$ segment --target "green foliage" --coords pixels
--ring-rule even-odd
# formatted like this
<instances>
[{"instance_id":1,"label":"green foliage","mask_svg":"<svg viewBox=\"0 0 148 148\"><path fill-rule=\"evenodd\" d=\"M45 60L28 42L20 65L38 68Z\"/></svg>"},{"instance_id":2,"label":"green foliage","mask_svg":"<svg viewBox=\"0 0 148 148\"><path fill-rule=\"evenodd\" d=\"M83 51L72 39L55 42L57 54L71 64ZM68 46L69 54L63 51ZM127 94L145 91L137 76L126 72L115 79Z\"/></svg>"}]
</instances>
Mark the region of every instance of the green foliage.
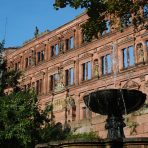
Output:
<instances>
[{"instance_id":1,"label":"green foliage","mask_svg":"<svg viewBox=\"0 0 148 148\"><path fill-rule=\"evenodd\" d=\"M46 141L49 140L50 136L48 135L48 131L51 135L50 121L47 116L50 111L52 110L52 106L47 106L47 107L44 112L39 111L37 104L37 97L34 91L30 90L24 91L19 88L19 81L18 81L21 75L21 71L9 70L8 72L6 63L7 63L4 59L3 54L2 54L4 50L0 50L0 147L4 147L9 148L9 147L22 148L27 147L25 148L30 148L35 146L35 144ZM8 94L5 93L5 90L9 89L10 87L12 90L12 92L10 92L8 90Z\"/></svg>"},{"instance_id":2,"label":"green foliage","mask_svg":"<svg viewBox=\"0 0 148 148\"><path fill-rule=\"evenodd\" d=\"M84 133L80 133L76 134L70 133L66 138L66 140L80 140L78 139L91 140L89 141L93 140L100 139L96 134L95 132L91 132L87 133L86 132Z\"/></svg>"},{"instance_id":3,"label":"green foliage","mask_svg":"<svg viewBox=\"0 0 148 148\"><path fill-rule=\"evenodd\" d=\"M120 18L119 21L119 24L118 24L121 29L121 31L123 27L127 26L132 23L132 24L136 27L144 22L144 18L140 13L141 8L142 8L145 6L147 6L147 12L148 10L148 2L145 0L138 1L140 0L135 1L129 0L55 0L55 1L54 5L55 9L63 8L67 6L68 5L71 7L75 9L80 8L85 8L87 13L89 17L88 21L83 25L82 26L82 32L87 36L86 40L90 42L93 37L97 37L98 36L98 32L102 33L106 28L106 26L105 21L106 23L107 19L110 19L111 24L118 23L113 19L118 18ZM134 14L134 18L133 19L131 23L131 21L130 17L131 17L130 13Z\"/></svg>"},{"instance_id":4,"label":"green foliage","mask_svg":"<svg viewBox=\"0 0 148 148\"><path fill-rule=\"evenodd\" d=\"M45 112L39 112L39 110L37 106L37 98L34 92L30 90L26 91L14 92L10 94L0 97L0 147L9 147L9 144L10 145L17 148L18 147L34 147L35 144L42 142L46 142L49 140L52 133L50 124L49 120L50 121L47 117L47 113ZM48 111L50 112L50 107L48 107Z\"/></svg>"},{"instance_id":5,"label":"green foliage","mask_svg":"<svg viewBox=\"0 0 148 148\"><path fill-rule=\"evenodd\" d=\"M14 92L9 95L8 95L1 97L0 98L0 140L1 146L9 144L9 142L11 143L12 141L16 142L16 145L13 144L13 146L19 147L20 146L26 147L30 146L30 147L34 145L36 140L38 139L37 129L39 128L42 123L41 117L35 104L36 100L36 96L32 92L28 91L28 92L21 91L16 93Z\"/></svg>"}]
</instances>

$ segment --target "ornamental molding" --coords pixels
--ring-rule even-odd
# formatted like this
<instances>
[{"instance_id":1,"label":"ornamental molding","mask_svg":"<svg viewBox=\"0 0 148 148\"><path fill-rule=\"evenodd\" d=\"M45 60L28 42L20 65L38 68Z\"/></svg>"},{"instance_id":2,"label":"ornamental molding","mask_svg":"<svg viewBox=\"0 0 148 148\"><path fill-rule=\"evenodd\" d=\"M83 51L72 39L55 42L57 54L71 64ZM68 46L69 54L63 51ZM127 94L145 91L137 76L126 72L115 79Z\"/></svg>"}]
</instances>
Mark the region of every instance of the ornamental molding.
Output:
<instances>
[{"instance_id":1,"label":"ornamental molding","mask_svg":"<svg viewBox=\"0 0 148 148\"><path fill-rule=\"evenodd\" d=\"M70 61L66 61L63 63L63 67L69 66L70 65L74 65L75 64L75 60L68 60Z\"/></svg>"},{"instance_id":2,"label":"ornamental molding","mask_svg":"<svg viewBox=\"0 0 148 148\"><path fill-rule=\"evenodd\" d=\"M45 72L41 71L37 72L36 72L34 76L36 78L40 78L44 76L45 74Z\"/></svg>"},{"instance_id":3,"label":"ornamental molding","mask_svg":"<svg viewBox=\"0 0 148 148\"><path fill-rule=\"evenodd\" d=\"M133 41L134 41L134 37L132 36L128 36L122 39L119 39L117 45L119 45L119 46L128 42Z\"/></svg>"},{"instance_id":4,"label":"ornamental molding","mask_svg":"<svg viewBox=\"0 0 148 148\"><path fill-rule=\"evenodd\" d=\"M58 71L59 67L60 66L52 66L52 67L48 69L48 73L54 73Z\"/></svg>"},{"instance_id":5,"label":"ornamental molding","mask_svg":"<svg viewBox=\"0 0 148 148\"><path fill-rule=\"evenodd\" d=\"M135 89L139 90L140 86L138 83L132 80L129 80L124 84L123 89Z\"/></svg>"},{"instance_id":6,"label":"ornamental molding","mask_svg":"<svg viewBox=\"0 0 148 148\"><path fill-rule=\"evenodd\" d=\"M99 49L96 49L99 51L96 53L100 53L100 51L111 50L112 50L112 45L105 45Z\"/></svg>"},{"instance_id":7,"label":"ornamental molding","mask_svg":"<svg viewBox=\"0 0 148 148\"><path fill-rule=\"evenodd\" d=\"M83 54L79 56L79 60L82 60L88 58L93 57L93 54L91 53L86 53L84 54Z\"/></svg>"}]
</instances>

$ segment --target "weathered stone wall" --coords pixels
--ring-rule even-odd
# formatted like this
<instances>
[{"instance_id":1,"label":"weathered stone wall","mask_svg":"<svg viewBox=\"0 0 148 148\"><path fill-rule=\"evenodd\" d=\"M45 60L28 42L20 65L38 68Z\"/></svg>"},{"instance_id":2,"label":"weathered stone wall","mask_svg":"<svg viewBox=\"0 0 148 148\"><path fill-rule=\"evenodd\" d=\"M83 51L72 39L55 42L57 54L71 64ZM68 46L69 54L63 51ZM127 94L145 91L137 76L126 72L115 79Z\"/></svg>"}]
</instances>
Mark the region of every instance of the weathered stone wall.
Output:
<instances>
[{"instance_id":1,"label":"weathered stone wall","mask_svg":"<svg viewBox=\"0 0 148 148\"><path fill-rule=\"evenodd\" d=\"M110 88L118 88L137 89L147 94L148 94L148 48L146 42L148 39L148 31L143 29L138 32L134 32L132 27L127 28L122 32L115 30L96 39L89 43L82 42L82 37L80 25L87 20L87 15L82 15L74 20L44 35L32 40L13 52L7 54L8 64L8 68L13 68L16 66L25 73L21 80L21 86L36 87L37 80L42 80L42 86L38 95L38 104L41 109L44 109L45 105L52 103L54 104L54 114L55 116L54 121L64 123L68 121L72 128L77 132L95 131L102 138L106 138L107 130L104 128L106 117L93 113L91 114L86 108L83 99L84 95L96 90ZM130 115L125 115L125 119L127 122L127 127L124 129L126 137L148 137L148 107L146 106L139 112L134 113ZM123 49L131 46L134 46L134 65L126 68L124 67L123 54ZM107 55L110 54L112 59L112 69L110 73L104 74L102 72L102 57ZM59 87L54 90L50 90L51 81L50 76L58 72L61 71L61 79ZM69 86L65 86L65 71L70 68L74 68L74 84ZM83 80L83 73L82 64L87 62L91 62L91 71L92 75L90 80ZM63 48L58 55L51 57L51 45L60 44L62 40L64 44ZM74 37L74 45L73 49L67 50L65 49L66 43L66 39L69 39L71 36ZM44 50L44 61L38 61L37 53ZM69 99L74 100L75 108L65 103L63 103ZM32 63L26 67L26 58L32 57Z\"/></svg>"}]
</instances>

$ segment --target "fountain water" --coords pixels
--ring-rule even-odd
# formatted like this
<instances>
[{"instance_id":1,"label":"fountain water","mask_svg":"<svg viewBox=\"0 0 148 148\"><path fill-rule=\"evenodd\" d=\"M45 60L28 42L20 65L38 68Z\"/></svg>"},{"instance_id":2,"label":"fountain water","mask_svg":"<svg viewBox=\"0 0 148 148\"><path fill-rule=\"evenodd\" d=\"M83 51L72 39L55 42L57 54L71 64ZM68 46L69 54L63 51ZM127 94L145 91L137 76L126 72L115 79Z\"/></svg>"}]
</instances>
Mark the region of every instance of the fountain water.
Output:
<instances>
[{"instance_id":1,"label":"fountain water","mask_svg":"<svg viewBox=\"0 0 148 148\"><path fill-rule=\"evenodd\" d=\"M115 65L118 63L115 54L115 45L113 44L112 52L114 75L114 88L112 89L107 89L99 90L95 92L93 92L88 95L84 96L84 101L87 107L92 111L103 115L107 115L108 117L106 121L107 121L105 128L108 129L108 138L113 139L123 138L125 137L123 129L126 125L125 126L123 115L125 115L134 111L138 110L144 103L146 98L146 94L142 93L142 92L137 90L133 90L121 89L122 88L116 89L115 86L118 70L118 65Z\"/></svg>"},{"instance_id":2,"label":"fountain water","mask_svg":"<svg viewBox=\"0 0 148 148\"><path fill-rule=\"evenodd\" d=\"M136 90L118 89L107 89L103 90L99 90L95 92L93 92L88 95L84 96L84 101L87 107L92 111L96 113L98 113L102 115L106 115L108 116L106 125L105 126L107 130L108 128L108 138L113 139L123 138L125 137L124 134L123 129L125 126L124 120L122 116L123 115L130 113L137 110L144 104L146 97L146 95L140 91ZM124 104L123 101L120 97L121 97L121 92L119 91L122 91L123 96L124 100ZM125 111L124 106L126 106L126 113Z\"/></svg>"}]
</instances>

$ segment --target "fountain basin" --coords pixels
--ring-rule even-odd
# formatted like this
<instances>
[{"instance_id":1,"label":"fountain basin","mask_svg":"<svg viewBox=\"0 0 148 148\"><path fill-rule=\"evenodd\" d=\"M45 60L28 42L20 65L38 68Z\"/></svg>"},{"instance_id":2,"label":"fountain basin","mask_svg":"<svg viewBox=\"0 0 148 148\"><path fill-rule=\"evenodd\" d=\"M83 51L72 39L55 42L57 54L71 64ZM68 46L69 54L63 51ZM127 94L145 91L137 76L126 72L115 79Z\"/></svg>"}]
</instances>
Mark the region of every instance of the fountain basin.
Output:
<instances>
[{"instance_id":1,"label":"fountain basin","mask_svg":"<svg viewBox=\"0 0 148 148\"><path fill-rule=\"evenodd\" d=\"M127 114L137 110L143 105L146 99L146 94L145 94L140 91L136 90L118 89L107 89L103 90L100 90L93 92L88 95L84 96L84 101L87 107L92 111L96 113L98 113L102 115L110 115L114 114L115 115L122 114Z\"/></svg>"},{"instance_id":2,"label":"fountain basin","mask_svg":"<svg viewBox=\"0 0 148 148\"><path fill-rule=\"evenodd\" d=\"M108 131L107 138L109 138L113 140L122 138L126 138L125 137L123 129L126 125L124 122L124 118L122 116L123 114L127 114L135 111L139 109L144 103L146 99L146 94L142 93L142 92L137 90L117 89L107 89L103 90L99 90L95 92L93 92L88 95L84 96L84 101L87 107L92 111L96 113L98 113L102 115L106 115L108 116L106 121L105 128L109 130Z\"/></svg>"}]
</instances>

